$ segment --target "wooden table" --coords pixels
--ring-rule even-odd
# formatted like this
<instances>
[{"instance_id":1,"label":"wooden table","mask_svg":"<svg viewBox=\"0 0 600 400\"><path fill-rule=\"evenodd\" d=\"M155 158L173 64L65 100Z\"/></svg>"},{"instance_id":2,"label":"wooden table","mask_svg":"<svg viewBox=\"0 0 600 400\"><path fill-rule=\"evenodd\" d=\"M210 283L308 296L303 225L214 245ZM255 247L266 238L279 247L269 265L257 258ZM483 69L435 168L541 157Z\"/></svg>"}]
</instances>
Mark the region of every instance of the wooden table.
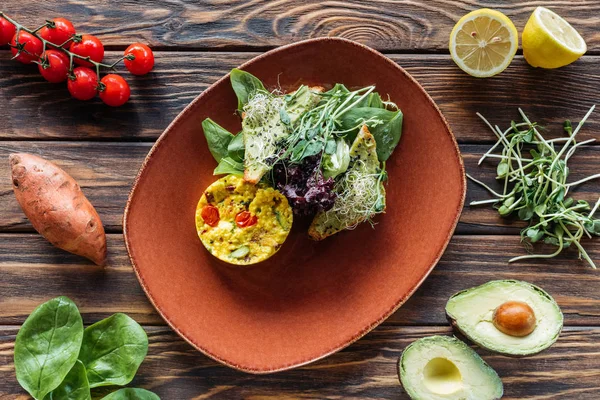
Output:
<instances>
[{"instance_id":1,"label":"wooden table","mask_svg":"<svg viewBox=\"0 0 600 400\"><path fill-rule=\"evenodd\" d=\"M506 399L600 399L600 272L593 271L571 251L551 261L507 264L507 258L524 253L518 237L520 224L500 219L490 208L470 208L466 206L455 235L439 265L414 296L383 324L348 348L312 365L268 376L253 376L221 366L194 350L167 327L148 302L131 269L122 238L122 214L131 183L155 139L188 102L233 67L272 47L311 37L337 35L360 41L384 52L417 78L440 106L457 137L469 173L490 181L493 165L476 166L477 160L494 138L474 114L479 111L503 127L518 116L517 107L522 106L532 118L558 133L565 118L579 120L591 105L600 100L600 35L597 29L600 1L550 0L543 3L571 21L588 41L588 54L572 65L555 71L532 69L519 54L504 74L482 81L468 76L456 67L448 55L447 42L451 28L461 15L494 2L472 1L314 1L292 0L270 1L148 1L6 0L0 8L31 28L54 16L70 17L80 32L99 34L107 48L106 58L114 61L131 41L149 42L156 51L156 67L150 75L131 79L132 101L117 110L104 106L98 99L85 103L71 99L64 85L46 84L34 68L13 62L6 50L0 54L0 186L0 399L28 398L14 377L13 343L20 324L39 303L59 295L68 295L78 304L88 325L115 312L126 312L146 327L152 345L133 385L151 389L164 399L311 398L407 398L396 377L396 362L402 350L415 339L432 334L451 334L442 309L453 292L495 279L514 278L538 284L555 296L565 315L565 329L556 345L539 355L522 359L507 358L476 349L504 380ZM18 151L35 153L53 161L71 173L100 214L108 232L108 266L103 269L54 248L33 231L11 192L7 154ZM573 179L597 172L600 167L600 146L589 146L572 160ZM520 31L538 2L498 2ZM594 113L580 137L600 137L600 112ZM600 189L598 181L576 190L576 196L595 202ZM467 202L487 197L481 189L469 184ZM600 240L585 242L594 260L600 261Z\"/></svg>"}]
</instances>

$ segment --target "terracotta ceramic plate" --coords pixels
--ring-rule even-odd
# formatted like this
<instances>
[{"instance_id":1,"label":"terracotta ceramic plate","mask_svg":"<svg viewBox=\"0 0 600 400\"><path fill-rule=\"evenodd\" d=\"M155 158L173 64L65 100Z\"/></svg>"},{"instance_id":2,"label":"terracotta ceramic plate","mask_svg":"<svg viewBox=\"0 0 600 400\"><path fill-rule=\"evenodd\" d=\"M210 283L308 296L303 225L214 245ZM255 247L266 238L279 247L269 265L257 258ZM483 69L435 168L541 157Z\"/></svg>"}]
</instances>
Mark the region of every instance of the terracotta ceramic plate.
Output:
<instances>
[{"instance_id":1,"label":"terracotta ceramic plate","mask_svg":"<svg viewBox=\"0 0 600 400\"><path fill-rule=\"evenodd\" d=\"M173 329L201 352L231 367L254 373L267 373L296 367L324 357L348 345L368 332L390 315L416 290L438 261L451 237L463 205L465 190L464 168L456 142L444 118L432 100L412 77L388 58L362 45L344 39L324 38L305 41L270 51L240 66L261 79L268 88L295 89L300 83L329 86L339 81L352 88L374 84L379 93L397 103L404 113L403 135L398 147L387 164L389 174L386 214L377 217L376 229L365 223L353 231L343 232L321 242L308 240L306 222L295 221L293 231L278 254L266 262L248 267L230 266L219 261L206 251L197 236L194 221L195 206L204 189L217 178L211 174L216 164L209 152L200 124L208 116L231 131L238 132L242 124L234 114L237 103L227 75L195 99L167 128L150 152L137 178L125 211L124 227L126 243L134 269L150 300Z\"/></svg>"}]
</instances>

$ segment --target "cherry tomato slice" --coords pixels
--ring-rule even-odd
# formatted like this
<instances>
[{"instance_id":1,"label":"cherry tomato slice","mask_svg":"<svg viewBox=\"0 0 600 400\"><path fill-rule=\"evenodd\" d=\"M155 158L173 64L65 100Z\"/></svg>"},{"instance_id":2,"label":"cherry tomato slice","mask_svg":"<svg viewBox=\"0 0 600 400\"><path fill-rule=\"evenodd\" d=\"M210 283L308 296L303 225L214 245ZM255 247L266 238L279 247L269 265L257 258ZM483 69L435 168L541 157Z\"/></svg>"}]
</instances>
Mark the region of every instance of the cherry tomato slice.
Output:
<instances>
[{"instance_id":1,"label":"cherry tomato slice","mask_svg":"<svg viewBox=\"0 0 600 400\"><path fill-rule=\"evenodd\" d=\"M43 50L43 46L42 42L37 38L29 33L21 30L18 37L19 45L24 45L24 50L17 56L18 52L18 48L15 48L17 39L17 34L14 35L11 41L11 50L12 54L16 57L15 59L25 64L29 64L38 59L41 54Z\"/></svg>"},{"instance_id":2,"label":"cherry tomato slice","mask_svg":"<svg viewBox=\"0 0 600 400\"><path fill-rule=\"evenodd\" d=\"M51 49L44 52L41 57L41 61L38 65L39 72L46 80L52 83L57 83L65 81L68 77L69 59L66 54L61 51Z\"/></svg>"},{"instance_id":3,"label":"cherry tomato slice","mask_svg":"<svg viewBox=\"0 0 600 400\"><path fill-rule=\"evenodd\" d=\"M5 45L9 43L15 34L16 32L16 28L14 25L4 18L0 18L0 45Z\"/></svg>"},{"instance_id":4,"label":"cherry tomato slice","mask_svg":"<svg viewBox=\"0 0 600 400\"><path fill-rule=\"evenodd\" d=\"M243 211L239 213L235 216L235 221L238 226L238 227L243 228L251 226L257 223L257 217L252 215L249 211Z\"/></svg>"},{"instance_id":5,"label":"cherry tomato slice","mask_svg":"<svg viewBox=\"0 0 600 400\"><path fill-rule=\"evenodd\" d=\"M219 212L217 208L211 205L207 205L202 208L201 212L201 216L205 223L210 226L213 227L217 226L219 222L220 218Z\"/></svg>"},{"instance_id":6,"label":"cherry tomato slice","mask_svg":"<svg viewBox=\"0 0 600 400\"><path fill-rule=\"evenodd\" d=\"M125 50L124 55L127 56L134 56L133 61L125 58L124 63L127 69L134 75L143 75L148 73L154 67L154 56L152 50L147 45L140 43L133 43Z\"/></svg>"},{"instance_id":7,"label":"cherry tomato slice","mask_svg":"<svg viewBox=\"0 0 600 400\"><path fill-rule=\"evenodd\" d=\"M57 45L61 45L69 40L76 32L74 27L72 23L68 20L64 18L55 18L51 21L54 25L53 29L47 26L43 28L39 31L39 35L44 39L48 41Z\"/></svg>"},{"instance_id":8,"label":"cherry tomato slice","mask_svg":"<svg viewBox=\"0 0 600 400\"><path fill-rule=\"evenodd\" d=\"M104 55L104 47L101 41L96 37L92 35L82 35L81 40L72 42L69 48L70 51L80 56L85 57L89 56L91 60L98 62L102 62ZM92 65L90 62L76 58L73 59L76 64L91 67Z\"/></svg>"}]
</instances>

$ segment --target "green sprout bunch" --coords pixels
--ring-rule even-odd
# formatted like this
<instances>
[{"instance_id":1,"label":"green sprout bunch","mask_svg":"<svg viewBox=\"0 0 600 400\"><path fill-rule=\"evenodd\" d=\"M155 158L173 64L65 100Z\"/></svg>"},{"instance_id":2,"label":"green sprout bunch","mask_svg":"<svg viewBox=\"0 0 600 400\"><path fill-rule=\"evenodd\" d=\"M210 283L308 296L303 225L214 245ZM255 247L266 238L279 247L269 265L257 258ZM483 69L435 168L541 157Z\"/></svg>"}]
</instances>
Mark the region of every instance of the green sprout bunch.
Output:
<instances>
[{"instance_id":1,"label":"green sprout bunch","mask_svg":"<svg viewBox=\"0 0 600 400\"><path fill-rule=\"evenodd\" d=\"M552 254L530 254L512 258L508 262L536 258L551 258L572 245L578 249L580 258L584 258L592 267L597 268L580 242L583 237L600 236L600 219L594 219L594 215L600 205L600 198L592 208L587 201L575 199L569 196L570 189L590 180L600 177L599 173L574 182L567 182L569 171L568 163L570 159L581 146L592 143L595 139L577 142L576 136L594 109L593 105L574 130L569 119L564 124L564 137L545 139L540 133L537 123L532 123L523 111L519 109L523 121L519 123L511 122L511 126L503 131L497 126L492 126L481 114L477 114L497 136L497 142L479 159L479 165L487 158L493 158L498 160L496 179L502 182L503 186L502 194L497 192L484 183L467 174L468 178L483 187L493 195L493 199L470 202L472 206L492 203L502 217L516 215L520 219L530 224L521 231L521 240L528 245L528 251L532 248L531 243L542 242L558 247Z\"/></svg>"}]
</instances>

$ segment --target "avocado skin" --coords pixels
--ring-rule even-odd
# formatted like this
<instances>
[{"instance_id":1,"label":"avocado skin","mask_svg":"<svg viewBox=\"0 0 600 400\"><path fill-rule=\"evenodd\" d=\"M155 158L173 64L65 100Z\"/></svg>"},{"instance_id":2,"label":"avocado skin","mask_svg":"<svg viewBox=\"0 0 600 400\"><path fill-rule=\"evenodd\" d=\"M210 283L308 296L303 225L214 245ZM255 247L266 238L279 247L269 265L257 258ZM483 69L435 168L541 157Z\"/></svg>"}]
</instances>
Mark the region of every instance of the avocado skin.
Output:
<instances>
[{"instance_id":1,"label":"avocado skin","mask_svg":"<svg viewBox=\"0 0 600 400\"><path fill-rule=\"evenodd\" d=\"M554 337L543 346L535 351L529 352L525 354L517 354L497 349L492 349L477 340L462 329L456 319L451 315L446 306L445 310L446 318L455 331L470 342L484 349L493 353L500 354L504 356L518 359L538 354L552 346L556 341L562 331L562 323L561 324L561 328ZM485 287L485 286L500 282L508 284L516 284L520 285L525 284L540 295L545 298L555 303L554 298L541 288L528 282L511 279L507 279L505 280L493 280L478 286L462 290L457 292L450 297L447 304L454 298L472 290ZM563 315L559 308L560 317L562 321Z\"/></svg>"}]
</instances>

